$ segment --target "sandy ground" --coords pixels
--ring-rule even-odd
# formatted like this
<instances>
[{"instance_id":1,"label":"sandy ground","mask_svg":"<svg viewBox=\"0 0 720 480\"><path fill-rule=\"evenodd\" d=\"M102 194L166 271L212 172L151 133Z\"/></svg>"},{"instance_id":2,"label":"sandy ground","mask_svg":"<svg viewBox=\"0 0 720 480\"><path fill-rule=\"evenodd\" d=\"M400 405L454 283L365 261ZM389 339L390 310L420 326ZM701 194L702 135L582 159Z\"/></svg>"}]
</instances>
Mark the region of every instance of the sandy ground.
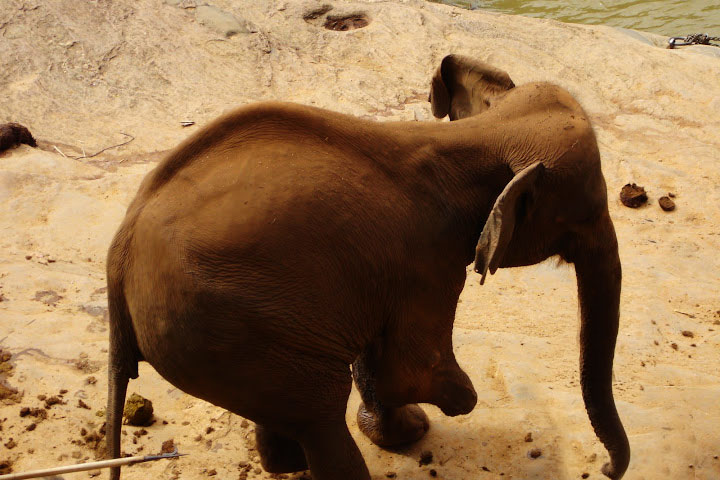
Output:
<instances>
[{"instance_id":1,"label":"sandy ground","mask_svg":"<svg viewBox=\"0 0 720 480\"><path fill-rule=\"evenodd\" d=\"M445 53L473 55L508 71L517 84L543 79L563 85L582 102L596 126L624 270L621 325L615 364L615 397L634 452L627 479L720 479L720 209L720 61L712 47L666 51L659 36L463 10L419 1L324 2L335 8L323 14L319 2L218 0L208 7L190 0L38 1L3 0L0 19L0 122L17 121L29 127L40 144L36 150L25 145L0 156L0 253L0 461L16 472L94 459L105 401L107 330L104 259L109 241L140 181L164 153L198 127L182 128L180 121L204 123L235 106L262 99L292 100L383 121L399 119L433 121L426 101L430 76ZM399 479L443 478L448 479L598 479L607 456L587 421L578 385L577 308L573 269L548 262L534 267L500 271L481 288L478 275L470 274L454 328L456 353L480 395L472 414L450 419L428 406L433 428L419 444L397 452L381 451L358 433L354 418L359 398L352 393L347 420L376 480L393 471ZM125 426L125 453L155 453L170 438L187 457L126 468L122 478L275 478L259 470L251 423L176 390L144 363L129 389L154 401L156 422L147 429ZM651 201L640 209L628 209L619 203L618 192L629 181L646 187ZM678 209L666 213L658 207L658 197L673 192ZM422 451L433 452L432 464L419 466ZM360 28L333 32L325 24ZM101 472L66 475L85 479ZM131 139L129 144L94 153ZM539 459L527 454L537 447Z\"/></svg>"}]
</instances>

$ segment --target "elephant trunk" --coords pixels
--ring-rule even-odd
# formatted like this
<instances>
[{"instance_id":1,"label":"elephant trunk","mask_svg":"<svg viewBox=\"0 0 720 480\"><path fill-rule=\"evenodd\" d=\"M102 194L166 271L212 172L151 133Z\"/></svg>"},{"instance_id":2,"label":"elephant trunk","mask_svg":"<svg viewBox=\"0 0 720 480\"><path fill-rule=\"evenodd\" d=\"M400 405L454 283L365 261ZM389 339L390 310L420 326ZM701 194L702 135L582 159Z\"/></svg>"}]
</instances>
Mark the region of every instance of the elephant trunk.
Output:
<instances>
[{"instance_id":1,"label":"elephant trunk","mask_svg":"<svg viewBox=\"0 0 720 480\"><path fill-rule=\"evenodd\" d=\"M629 443L615 405L612 389L612 373L614 352L619 325L619 309L621 285L621 268L615 231L607 212L592 231L592 240L586 239L572 257L576 271L581 318L580 343L580 371L583 398L589 418L596 434L608 451L611 463L604 465L602 470L605 475L614 480L622 478L628 466L630 458Z\"/></svg>"}]
</instances>

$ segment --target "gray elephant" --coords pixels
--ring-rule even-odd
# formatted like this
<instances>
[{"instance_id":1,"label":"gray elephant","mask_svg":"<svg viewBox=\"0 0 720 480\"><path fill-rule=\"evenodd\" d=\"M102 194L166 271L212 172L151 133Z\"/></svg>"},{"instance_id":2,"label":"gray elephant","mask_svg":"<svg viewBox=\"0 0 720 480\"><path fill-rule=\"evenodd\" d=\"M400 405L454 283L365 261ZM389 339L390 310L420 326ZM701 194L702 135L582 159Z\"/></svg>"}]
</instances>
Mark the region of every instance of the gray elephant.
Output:
<instances>
[{"instance_id":1,"label":"gray elephant","mask_svg":"<svg viewBox=\"0 0 720 480\"><path fill-rule=\"evenodd\" d=\"M143 181L109 250L107 268L110 319L108 445L111 456L120 456L120 418L128 380L138 376L138 361L147 361L174 386L256 422L257 442L264 468L272 473L311 469L314 479L370 480L369 472L344 420L353 375L363 400L358 415L359 427L374 442L385 447L415 441L425 433L429 422L417 403L433 403L449 415L468 414L476 404L476 392L452 353L452 324L469 263L484 277L498 268L535 264L555 255L575 265L582 320L580 336L582 393L593 427L611 456L603 472L612 479L622 478L629 461L629 445L613 401L611 380L614 349L618 329L621 270L596 139L586 115L570 94L553 84L537 83L515 87L506 73L464 57L447 56L432 81L432 112L458 121L377 123L325 110L287 103L261 103L243 107L213 122L172 151Z\"/></svg>"}]
</instances>

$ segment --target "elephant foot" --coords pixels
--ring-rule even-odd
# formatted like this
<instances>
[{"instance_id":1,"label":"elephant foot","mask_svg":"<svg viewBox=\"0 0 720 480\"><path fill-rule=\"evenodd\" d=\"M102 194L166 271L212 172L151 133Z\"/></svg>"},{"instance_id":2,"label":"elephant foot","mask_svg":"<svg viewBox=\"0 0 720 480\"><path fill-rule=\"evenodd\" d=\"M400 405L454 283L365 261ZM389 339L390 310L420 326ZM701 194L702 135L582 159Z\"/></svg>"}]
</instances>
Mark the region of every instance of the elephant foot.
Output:
<instances>
[{"instance_id":1,"label":"elephant foot","mask_svg":"<svg viewBox=\"0 0 720 480\"><path fill-rule=\"evenodd\" d=\"M255 432L257 449L260 456L262 468L269 473L289 473L306 470L308 467L304 451L298 442L278 434L260 425L256 425L256 430Z\"/></svg>"},{"instance_id":2,"label":"elephant foot","mask_svg":"<svg viewBox=\"0 0 720 480\"><path fill-rule=\"evenodd\" d=\"M397 408L383 408L381 414L368 410L363 402L358 409L357 418L359 429L375 444L382 447L393 447L415 442L424 436L429 428L429 419L422 409L416 404L410 404Z\"/></svg>"}]
</instances>

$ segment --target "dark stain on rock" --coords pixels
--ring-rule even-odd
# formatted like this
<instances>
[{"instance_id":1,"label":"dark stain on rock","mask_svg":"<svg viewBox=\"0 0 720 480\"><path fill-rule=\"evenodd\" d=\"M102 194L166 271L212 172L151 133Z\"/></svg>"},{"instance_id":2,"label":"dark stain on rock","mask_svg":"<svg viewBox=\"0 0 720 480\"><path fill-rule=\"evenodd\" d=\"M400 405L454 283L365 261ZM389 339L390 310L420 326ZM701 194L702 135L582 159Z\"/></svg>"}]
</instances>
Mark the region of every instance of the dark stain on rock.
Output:
<instances>
[{"instance_id":1,"label":"dark stain on rock","mask_svg":"<svg viewBox=\"0 0 720 480\"><path fill-rule=\"evenodd\" d=\"M316 19L332 10L333 8L331 5L325 4L318 8L307 11L303 16L303 19L308 22Z\"/></svg>"},{"instance_id":2,"label":"dark stain on rock","mask_svg":"<svg viewBox=\"0 0 720 480\"><path fill-rule=\"evenodd\" d=\"M328 16L324 24L325 29L337 31L345 31L367 27L366 26L370 23L368 17L363 13L357 13L343 16Z\"/></svg>"}]
</instances>

